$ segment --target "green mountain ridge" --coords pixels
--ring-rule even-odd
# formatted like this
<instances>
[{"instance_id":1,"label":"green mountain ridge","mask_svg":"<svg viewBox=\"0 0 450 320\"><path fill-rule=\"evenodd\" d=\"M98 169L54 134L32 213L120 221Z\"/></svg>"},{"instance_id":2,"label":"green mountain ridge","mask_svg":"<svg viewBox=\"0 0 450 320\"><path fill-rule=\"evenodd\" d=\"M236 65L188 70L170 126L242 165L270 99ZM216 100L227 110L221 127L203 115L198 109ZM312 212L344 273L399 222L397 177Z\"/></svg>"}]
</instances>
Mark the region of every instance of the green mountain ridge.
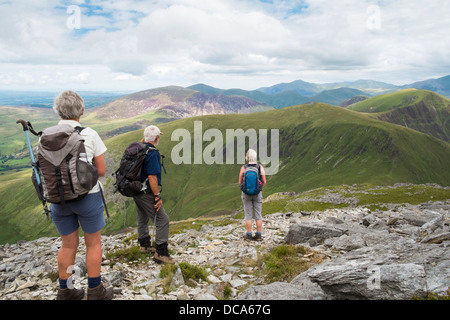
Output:
<instances>
[{"instance_id":1,"label":"green mountain ridge","mask_svg":"<svg viewBox=\"0 0 450 320\"><path fill-rule=\"evenodd\" d=\"M375 97L350 105L348 108L355 111L368 113L380 120L408 127L446 141L450 141L450 100L434 92L426 90L406 89L398 92L382 95Z\"/></svg>"}]
</instances>

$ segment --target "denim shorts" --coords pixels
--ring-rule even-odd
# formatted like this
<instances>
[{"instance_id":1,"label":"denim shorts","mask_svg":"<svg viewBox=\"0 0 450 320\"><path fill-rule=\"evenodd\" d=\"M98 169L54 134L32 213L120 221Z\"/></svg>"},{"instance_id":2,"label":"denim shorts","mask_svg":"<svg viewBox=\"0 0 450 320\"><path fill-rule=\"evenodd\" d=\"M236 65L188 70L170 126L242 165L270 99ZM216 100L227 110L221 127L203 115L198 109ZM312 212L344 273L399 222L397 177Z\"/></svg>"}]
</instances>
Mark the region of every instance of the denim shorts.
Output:
<instances>
[{"instance_id":1,"label":"denim shorts","mask_svg":"<svg viewBox=\"0 0 450 320\"><path fill-rule=\"evenodd\" d=\"M106 224L104 214L104 207L101 192L96 193L88 194L83 199L73 202L69 202L64 205L60 204L51 204L50 207L52 220L61 236L68 235L72 233L78 229L80 225L84 233L95 233L103 228Z\"/></svg>"}]
</instances>

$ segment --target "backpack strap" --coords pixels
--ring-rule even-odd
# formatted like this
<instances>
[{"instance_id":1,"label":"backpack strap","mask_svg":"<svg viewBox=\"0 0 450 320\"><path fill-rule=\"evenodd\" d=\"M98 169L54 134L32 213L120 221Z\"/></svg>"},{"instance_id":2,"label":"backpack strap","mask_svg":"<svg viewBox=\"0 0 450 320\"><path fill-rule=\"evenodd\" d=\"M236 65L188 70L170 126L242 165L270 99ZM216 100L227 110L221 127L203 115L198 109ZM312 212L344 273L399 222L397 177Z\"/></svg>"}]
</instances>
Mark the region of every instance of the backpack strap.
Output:
<instances>
[{"instance_id":1,"label":"backpack strap","mask_svg":"<svg viewBox=\"0 0 450 320\"><path fill-rule=\"evenodd\" d=\"M147 153L150 151L154 151L158 152L158 153L160 157L160 162L161 166L164 171L165 174L167 174L164 164L164 160L165 156L161 154L157 148L149 146L147 146ZM147 188L147 185L149 185L148 178L143 182L143 187L144 193ZM163 188L162 185L163 184L158 184L159 189L161 194ZM145 185L145 190L144 187L144 183Z\"/></svg>"},{"instance_id":2,"label":"backpack strap","mask_svg":"<svg viewBox=\"0 0 450 320\"><path fill-rule=\"evenodd\" d=\"M167 174L164 164L164 160L165 156L160 153L158 149L154 148L155 147L148 146L147 153L150 151L156 151L158 152L160 156L160 160L161 166L163 169L165 174Z\"/></svg>"},{"instance_id":3,"label":"backpack strap","mask_svg":"<svg viewBox=\"0 0 450 320\"><path fill-rule=\"evenodd\" d=\"M259 163L255 163L257 164L245 164L243 167L246 169L251 166L254 167L252 166L256 166L256 167L258 170L259 177L261 177L261 168Z\"/></svg>"},{"instance_id":4,"label":"backpack strap","mask_svg":"<svg viewBox=\"0 0 450 320\"><path fill-rule=\"evenodd\" d=\"M258 172L258 178L261 182L263 180L261 180L262 178L261 167L259 163L256 163L256 168L257 166ZM248 164L246 164L243 166L245 170L246 169L251 165ZM252 164L252 166L255 165L255 164ZM245 178L245 173L244 176Z\"/></svg>"},{"instance_id":5,"label":"backpack strap","mask_svg":"<svg viewBox=\"0 0 450 320\"><path fill-rule=\"evenodd\" d=\"M81 134L81 132L86 128L84 127L78 126L74 128L77 132Z\"/></svg>"},{"instance_id":6,"label":"backpack strap","mask_svg":"<svg viewBox=\"0 0 450 320\"><path fill-rule=\"evenodd\" d=\"M55 166L55 172L57 180L57 184L60 197L62 206L63 205L65 205L64 191L63 187L61 170L60 166Z\"/></svg>"}]
</instances>

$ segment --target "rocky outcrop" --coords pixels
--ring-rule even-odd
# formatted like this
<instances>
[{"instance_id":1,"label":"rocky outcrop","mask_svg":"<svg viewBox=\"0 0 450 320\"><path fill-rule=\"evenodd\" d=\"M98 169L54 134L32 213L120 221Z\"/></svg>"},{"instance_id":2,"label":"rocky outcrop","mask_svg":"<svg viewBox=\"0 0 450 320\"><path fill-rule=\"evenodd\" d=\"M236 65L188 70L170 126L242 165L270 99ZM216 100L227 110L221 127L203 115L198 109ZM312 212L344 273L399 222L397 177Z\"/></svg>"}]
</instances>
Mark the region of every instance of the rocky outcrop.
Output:
<instances>
[{"instance_id":1,"label":"rocky outcrop","mask_svg":"<svg viewBox=\"0 0 450 320\"><path fill-rule=\"evenodd\" d=\"M450 204L440 202L413 206L400 206L391 210L372 212L364 208L327 210L323 215L312 222L298 221L290 226L286 241L295 244L300 243L319 249L340 253L331 260L312 267L288 284L284 284L295 296L304 299L364 299L377 300L381 299L400 300L418 298L426 298L429 293L445 294L450 286L450 216L449 212ZM249 288L240 295L240 299L276 299L280 294L272 284ZM278 290L284 290L281 286Z\"/></svg>"}]
</instances>

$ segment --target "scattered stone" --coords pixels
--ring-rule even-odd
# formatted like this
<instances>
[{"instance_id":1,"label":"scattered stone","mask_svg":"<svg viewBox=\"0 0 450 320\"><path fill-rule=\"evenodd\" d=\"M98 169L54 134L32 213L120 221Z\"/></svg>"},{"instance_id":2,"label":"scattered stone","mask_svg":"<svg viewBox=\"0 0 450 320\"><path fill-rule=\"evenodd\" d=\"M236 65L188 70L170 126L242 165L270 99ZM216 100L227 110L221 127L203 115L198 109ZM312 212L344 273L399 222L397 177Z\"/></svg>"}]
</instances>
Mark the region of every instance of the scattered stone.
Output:
<instances>
[{"instance_id":1,"label":"scattered stone","mask_svg":"<svg viewBox=\"0 0 450 320\"><path fill-rule=\"evenodd\" d=\"M228 225L214 226L213 222L203 225L199 231L191 229L170 237L169 246L178 262L185 262L192 265L207 268L207 281L190 279L186 282L179 266L169 285L160 275L161 267L150 258L145 262L114 262L113 258L106 258L108 253L138 245L125 240L135 237L135 229L119 234L102 236L103 259L101 273L105 283L114 287L115 300L213 300L219 299L264 300L397 299L425 298L428 293L445 294L450 286L450 201L430 202L418 205L385 205L386 210L372 212L366 208L358 206L354 199L348 199L350 207L316 212L301 212L277 213L265 216L263 226L263 242L243 241L245 226L243 221L235 219ZM24 241L0 246L0 300L55 300L57 292L57 256L62 241L57 237L47 237L28 242ZM246 262L257 259L275 247L286 243L298 246L304 246L325 257L324 261L301 273L290 282L276 282L269 284L256 272L257 267L246 267ZM81 236L73 278L75 287L87 288L84 240ZM326 200L342 204L344 199L332 194ZM311 259L313 255L304 255L303 259Z\"/></svg>"},{"instance_id":2,"label":"scattered stone","mask_svg":"<svg viewBox=\"0 0 450 320\"><path fill-rule=\"evenodd\" d=\"M302 288L296 286L288 283L279 282L275 282L267 285L254 286L246 290L238 296L237 300L252 300L256 301L267 300L308 300L309 298L306 292L302 290Z\"/></svg>"},{"instance_id":3,"label":"scattered stone","mask_svg":"<svg viewBox=\"0 0 450 320\"><path fill-rule=\"evenodd\" d=\"M431 243L437 244L441 243L445 241L449 241L450 239L450 232L443 232L445 233L433 234L428 236L421 240L423 241L420 242L424 243L428 243L433 244Z\"/></svg>"},{"instance_id":4,"label":"scattered stone","mask_svg":"<svg viewBox=\"0 0 450 320\"><path fill-rule=\"evenodd\" d=\"M325 223L320 223L307 222L303 223L295 224L291 226L287 235L285 238L286 243L295 244L303 243L312 239L314 239L319 242L329 238L341 236L347 230L340 229L333 225L329 225Z\"/></svg>"}]
</instances>

